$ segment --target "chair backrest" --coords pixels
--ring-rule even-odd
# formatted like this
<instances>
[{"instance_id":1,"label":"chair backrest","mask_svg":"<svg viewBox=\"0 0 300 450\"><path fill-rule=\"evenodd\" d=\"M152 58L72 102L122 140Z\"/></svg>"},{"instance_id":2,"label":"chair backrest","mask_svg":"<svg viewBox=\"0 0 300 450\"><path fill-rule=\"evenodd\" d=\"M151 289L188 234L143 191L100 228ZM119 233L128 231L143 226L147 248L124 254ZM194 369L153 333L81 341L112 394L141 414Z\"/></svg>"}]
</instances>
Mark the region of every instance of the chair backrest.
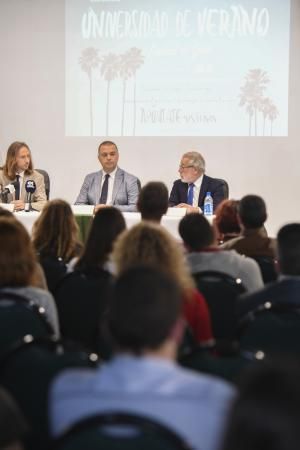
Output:
<instances>
[{"instance_id":1,"label":"chair backrest","mask_svg":"<svg viewBox=\"0 0 300 450\"><path fill-rule=\"evenodd\" d=\"M212 323L213 332L216 340L230 339L235 339L237 327L237 297L246 291L240 279L236 279L227 274L216 271L203 271L193 274L198 290L204 295L210 312Z\"/></svg>"},{"instance_id":2,"label":"chair backrest","mask_svg":"<svg viewBox=\"0 0 300 450\"><path fill-rule=\"evenodd\" d=\"M49 200L50 194L50 178L48 172L42 169L34 169L38 172L42 174L44 178L45 188L45 189L47 200Z\"/></svg>"},{"instance_id":3,"label":"chair backrest","mask_svg":"<svg viewBox=\"0 0 300 450\"><path fill-rule=\"evenodd\" d=\"M22 296L15 293L0 291L0 352L5 349L6 350L25 335L30 335L38 338L52 336L53 334L53 330L46 317L44 308L40 307L33 302Z\"/></svg>"},{"instance_id":4,"label":"chair backrest","mask_svg":"<svg viewBox=\"0 0 300 450\"><path fill-rule=\"evenodd\" d=\"M224 196L225 199L229 198L229 186L226 180L218 178L217 178L214 180L221 182L222 182L223 186L223 190Z\"/></svg>"},{"instance_id":5,"label":"chair backrest","mask_svg":"<svg viewBox=\"0 0 300 450\"><path fill-rule=\"evenodd\" d=\"M290 354L300 356L300 308L294 305L283 303L277 303L267 302L249 313L239 322L240 345L242 349L247 350L259 349L270 354Z\"/></svg>"},{"instance_id":6,"label":"chair backrest","mask_svg":"<svg viewBox=\"0 0 300 450\"><path fill-rule=\"evenodd\" d=\"M275 267L275 262L274 258L266 256L251 256L251 258L255 260L258 264L260 268L263 280L265 284L271 282L276 281L277 277L278 279L278 274Z\"/></svg>"},{"instance_id":7,"label":"chair backrest","mask_svg":"<svg viewBox=\"0 0 300 450\"><path fill-rule=\"evenodd\" d=\"M92 450L97 450L101 449L110 450L141 450L191 450L187 442L174 431L157 421L144 416L139 415L115 412L117 413L99 414L88 417L77 423L66 432L53 446L53 450L77 450L85 448ZM118 432L113 432L114 427Z\"/></svg>"}]
</instances>

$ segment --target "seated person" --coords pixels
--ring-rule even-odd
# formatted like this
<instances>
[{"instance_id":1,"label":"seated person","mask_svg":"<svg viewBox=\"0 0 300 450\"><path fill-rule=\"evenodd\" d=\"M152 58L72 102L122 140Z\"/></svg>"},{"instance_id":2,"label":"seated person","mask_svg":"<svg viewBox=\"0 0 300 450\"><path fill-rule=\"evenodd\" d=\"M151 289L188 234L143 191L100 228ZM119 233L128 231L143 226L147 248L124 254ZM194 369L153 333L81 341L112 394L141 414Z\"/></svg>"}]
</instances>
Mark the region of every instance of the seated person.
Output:
<instances>
[{"instance_id":1,"label":"seated person","mask_svg":"<svg viewBox=\"0 0 300 450\"><path fill-rule=\"evenodd\" d=\"M95 211L108 205L112 205L122 211L136 211L136 207L139 191L139 180L134 176L126 172L118 167L119 153L116 144L110 141L104 141L99 145L98 152L98 158L103 170L89 174L86 176L75 204L84 204L95 205Z\"/></svg>"},{"instance_id":2,"label":"seated person","mask_svg":"<svg viewBox=\"0 0 300 450\"><path fill-rule=\"evenodd\" d=\"M299 295L300 289L300 223L292 223L282 227L279 231L277 237L277 254L276 256L278 261L277 268L279 271L279 276L278 280L272 283L268 284L263 288L252 294L245 294L242 296L238 306L239 315L242 316L268 302L277 303L282 303L300 308L300 299Z\"/></svg>"},{"instance_id":3,"label":"seated person","mask_svg":"<svg viewBox=\"0 0 300 450\"><path fill-rule=\"evenodd\" d=\"M32 208L36 210L41 210L47 201L45 190L44 177L40 173L33 169L33 165L31 153L29 147L23 142L14 142L8 147L5 164L0 170L0 185L2 185L2 189L9 185L14 185L14 192L8 194L7 199L9 203L13 203L15 211L23 210L25 206L26 192L25 186L26 182L30 180L34 181L36 188L35 192L32 195Z\"/></svg>"},{"instance_id":4,"label":"seated person","mask_svg":"<svg viewBox=\"0 0 300 450\"><path fill-rule=\"evenodd\" d=\"M160 223L163 215L167 213L168 207L168 190L164 183L160 182L149 182L142 188L138 199L137 208L141 215L142 220L145 220Z\"/></svg>"},{"instance_id":5,"label":"seated person","mask_svg":"<svg viewBox=\"0 0 300 450\"><path fill-rule=\"evenodd\" d=\"M247 291L252 292L259 289L263 286L263 282L260 270L258 265L253 259L239 255L235 250L225 251L218 247L216 238L213 228L204 216L195 213L184 216L179 225L179 234L183 240L188 253L187 260L192 274L203 271L216 271L225 273L235 278L240 278Z\"/></svg>"},{"instance_id":6,"label":"seated person","mask_svg":"<svg viewBox=\"0 0 300 450\"><path fill-rule=\"evenodd\" d=\"M179 172L181 179L176 180L173 185L169 199L169 206L183 207L186 208L188 213L193 212L203 212L204 208L204 200L207 192L210 192L213 199L213 206L214 210L225 197L226 193L226 189L223 180L215 179L205 175L205 161L202 155L195 151L191 151L184 154L182 157L179 168Z\"/></svg>"},{"instance_id":7,"label":"seated person","mask_svg":"<svg viewBox=\"0 0 300 450\"><path fill-rule=\"evenodd\" d=\"M261 256L273 258L275 257L275 253L276 243L275 239L268 237L264 224L267 219L267 214L265 202L262 198L256 195L248 195L241 198L238 208L238 217L241 228L241 235L230 240L222 245L222 249L234 249L239 253L251 257L257 257Z\"/></svg>"},{"instance_id":8,"label":"seated person","mask_svg":"<svg viewBox=\"0 0 300 450\"><path fill-rule=\"evenodd\" d=\"M54 438L60 435L70 426L82 419L97 413L127 412L150 417L175 431L196 450L215 450L219 448L227 415L234 396L234 389L228 384L216 378L206 375L201 375L180 367L175 363L177 349L183 333L183 322L181 316L182 303L180 290L175 279L154 268L146 267L129 269L118 279L113 291L108 314L108 329L115 348L115 354L112 360L95 370L67 370L56 378L50 392L50 425Z\"/></svg>"},{"instance_id":9,"label":"seated person","mask_svg":"<svg viewBox=\"0 0 300 450\"><path fill-rule=\"evenodd\" d=\"M215 212L214 224L216 229L219 244L226 242L240 235L240 224L238 218L238 209L239 201L231 199L226 199L221 202L216 209Z\"/></svg>"}]
</instances>

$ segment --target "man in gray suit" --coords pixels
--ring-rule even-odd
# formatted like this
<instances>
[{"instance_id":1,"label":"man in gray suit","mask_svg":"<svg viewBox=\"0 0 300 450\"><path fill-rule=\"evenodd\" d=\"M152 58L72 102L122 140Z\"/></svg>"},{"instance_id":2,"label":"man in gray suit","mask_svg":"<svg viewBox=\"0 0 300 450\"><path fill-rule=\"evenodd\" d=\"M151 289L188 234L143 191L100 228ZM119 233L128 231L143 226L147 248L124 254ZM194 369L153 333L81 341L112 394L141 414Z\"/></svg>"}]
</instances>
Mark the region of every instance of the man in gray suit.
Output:
<instances>
[{"instance_id":1,"label":"man in gray suit","mask_svg":"<svg viewBox=\"0 0 300 450\"><path fill-rule=\"evenodd\" d=\"M116 144L111 141L104 141L99 145L98 152L98 158L103 170L89 174L86 176L75 204L88 204L95 205L95 211L107 205L111 205L116 207L122 211L136 211L136 205L139 193L139 180L134 176L121 169L117 166L119 154Z\"/></svg>"}]
</instances>

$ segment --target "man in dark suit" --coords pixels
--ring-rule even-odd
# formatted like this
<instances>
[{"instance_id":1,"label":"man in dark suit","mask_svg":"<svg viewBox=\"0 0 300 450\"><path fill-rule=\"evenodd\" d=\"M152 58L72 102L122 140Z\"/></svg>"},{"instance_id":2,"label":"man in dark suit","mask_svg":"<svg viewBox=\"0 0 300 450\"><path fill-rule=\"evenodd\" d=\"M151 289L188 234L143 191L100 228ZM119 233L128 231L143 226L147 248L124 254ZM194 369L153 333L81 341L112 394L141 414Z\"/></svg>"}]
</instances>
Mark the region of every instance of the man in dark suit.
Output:
<instances>
[{"instance_id":1,"label":"man in dark suit","mask_svg":"<svg viewBox=\"0 0 300 450\"><path fill-rule=\"evenodd\" d=\"M89 174L86 176L75 204L86 204L95 205L95 211L108 205L114 206L124 212L132 211L136 211L136 207L139 191L139 180L135 176L128 173L121 169L117 166L119 157L119 153L116 144L110 141L104 141L99 145L98 152L98 158L103 170Z\"/></svg>"},{"instance_id":2,"label":"man in dark suit","mask_svg":"<svg viewBox=\"0 0 300 450\"><path fill-rule=\"evenodd\" d=\"M179 168L179 172L181 179L176 180L173 185L169 199L169 206L173 206L183 208L187 208L187 213L196 212L203 212L204 206L204 200L207 193L209 191L213 199L213 206L214 210L221 201L228 197L228 189L223 180L213 178L205 175L205 161L202 155L195 151L191 151L184 154L182 157Z\"/></svg>"},{"instance_id":3,"label":"man in dark suit","mask_svg":"<svg viewBox=\"0 0 300 450\"><path fill-rule=\"evenodd\" d=\"M283 226L279 231L277 238L278 267L280 274L278 280L272 283L268 284L263 288L252 294L244 294L240 299L238 306L239 316L243 316L253 310L267 302L289 304L300 308L300 223L294 223Z\"/></svg>"}]
</instances>

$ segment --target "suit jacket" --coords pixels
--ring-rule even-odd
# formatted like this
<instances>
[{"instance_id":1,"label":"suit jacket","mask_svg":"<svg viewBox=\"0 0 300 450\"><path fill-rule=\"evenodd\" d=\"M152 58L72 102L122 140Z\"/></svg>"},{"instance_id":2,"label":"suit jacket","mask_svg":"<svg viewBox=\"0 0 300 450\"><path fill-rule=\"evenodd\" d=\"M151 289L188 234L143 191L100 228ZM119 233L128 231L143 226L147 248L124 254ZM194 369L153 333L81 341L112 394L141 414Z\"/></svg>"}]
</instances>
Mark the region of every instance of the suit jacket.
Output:
<instances>
[{"instance_id":1,"label":"suit jacket","mask_svg":"<svg viewBox=\"0 0 300 450\"><path fill-rule=\"evenodd\" d=\"M32 207L37 210L41 210L47 201L45 190L44 178L42 174L34 170L31 175L24 174L22 187L21 190L21 194L20 199L25 202L26 195L25 184L27 180L33 180L36 185L36 191L32 195ZM3 170L1 168L0 173L0 183L5 187L13 181L4 176ZM15 200L15 194L8 194L8 202Z\"/></svg>"},{"instance_id":2,"label":"suit jacket","mask_svg":"<svg viewBox=\"0 0 300 450\"><path fill-rule=\"evenodd\" d=\"M292 305L300 308L300 300L299 296L300 288L300 277L287 277L282 278L277 281L268 284L263 288L252 294L242 294L238 303L238 315L241 317L254 310L268 301L275 303L282 303Z\"/></svg>"},{"instance_id":3,"label":"suit jacket","mask_svg":"<svg viewBox=\"0 0 300 450\"><path fill-rule=\"evenodd\" d=\"M112 205L115 206L122 211L136 211L136 205L139 193L138 182L138 178L130 174L119 168L118 168L115 176L112 197ZM103 173L101 169L100 171L89 174L85 177L84 181L79 194L76 200L75 204L86 204L95 205L99 203L101 191L101 185Z\"/></svg>"},{"instance_id":4,"label":"suit jacket","mask_svg":"<svg viewBox=\"0 0 300 450\"><path fill-rule=\"evenodd\" d=\"M204 174L200 190L198 202L198 205L203 211L204 207L204 201L206 193L210 192L213 199L213 205L214 211L218 205L221 201L225 199L225 195L224 182L218 179L215 179ZM188 183L183 182L179 179L174 182L170 195L169 200L169 206L175 206L181 203L187 203Z\"/></svg>"}]
</instances>

